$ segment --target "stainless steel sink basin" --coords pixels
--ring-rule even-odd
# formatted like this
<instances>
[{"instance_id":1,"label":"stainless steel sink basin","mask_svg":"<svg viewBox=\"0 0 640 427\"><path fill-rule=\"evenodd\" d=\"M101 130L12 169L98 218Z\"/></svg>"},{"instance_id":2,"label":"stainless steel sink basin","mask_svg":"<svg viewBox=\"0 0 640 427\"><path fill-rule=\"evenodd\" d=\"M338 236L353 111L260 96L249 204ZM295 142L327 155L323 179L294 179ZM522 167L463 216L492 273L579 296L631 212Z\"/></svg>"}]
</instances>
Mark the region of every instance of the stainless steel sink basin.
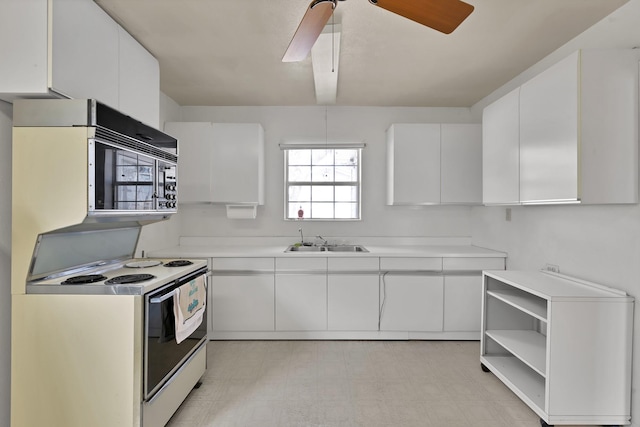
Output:
<instances>
[{"instance_id":1,"label":"stainless steel sink basin","mask_svg":"<svg viewBox=\"0 0 640 427\"><path fill-rule=\"evenodd\" d=\"M319 252L324 251L327 249L323 246L301 246L291 245L284 251L287 252Z\"/></svg>"},{"instance_id":2,"label":"stainless steel sink basin","mask_svg":"<svg viewBox=\"0 0 640 427\"><path fill-rule=\"evenodd\" d=\"M326 251L331 252L356 252L365 253L369 252L367 249L360 245L333 245L311 246L303 246L291 245L286 248L285 252L322 252Z\"/></svg>"},{"instance_id":3,"label":"stainless steel sink basin","mask_svg":"<svg viewBox=\"0 0 640 427\"><path fill-rule=\"evenodd\" d=\"M362 252L364 253L369 252L367 249L362 246L358 245L331 245L326 247L327 251L334 252Z\"/></svg>"}]
</instances>

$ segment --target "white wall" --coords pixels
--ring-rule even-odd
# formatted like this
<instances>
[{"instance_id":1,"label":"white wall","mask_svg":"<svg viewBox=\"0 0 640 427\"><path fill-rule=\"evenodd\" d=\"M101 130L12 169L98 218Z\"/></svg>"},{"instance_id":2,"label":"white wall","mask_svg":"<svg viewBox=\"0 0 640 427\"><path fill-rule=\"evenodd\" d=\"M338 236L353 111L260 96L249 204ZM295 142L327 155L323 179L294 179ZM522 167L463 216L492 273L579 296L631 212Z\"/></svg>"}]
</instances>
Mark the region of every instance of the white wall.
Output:
<instances>
[{"instance_id":1,"label":"white wall","mask_svg":"<svg viewBox=\"0 0 640 427\"><path fill-rule=\"evenodd\" d=\"M11 288L10 283L11 239L11 166L12 152L11 145L12 108L11 104L0 101L0 200L3 200L0 204L0 427L9 427L10 421L10 362L11 312Z\"/></svg>"},{"instance_id":2,"label":"white wall","mask_svg":"<svg viewBox=\"0 0 640 427\"><path fill-rule=\"evenodd\" d=\"M476 207L472 209L472 244L508 252L508 268L532 270L543 268L547 263L558 265L561 273L605 284L624 290L636 298L640 298L640 205L618 206L529 206L512 208L512 221L506 221L505 207ZM570 42L471 108L475 114L481 114L482 108L574 50L581 48L631 47L640 46L640 0L633 0ZM636 304L634 346L633 405L632 410L633 426L640 426L640 331L640 317Z\"/></svg>"},{"instance_id":3,"label":"white wall","mask_svg":"<svg viewBox=\"0 0 640 427\"><path fill-rule=\"evenodd\" d=\"M265 205L258 208L257 220L227 220L224 206L200 205L182 205L180 213L182 236L298 236L298 228L302 225L307 236L319 234L329 236L409 236L470 237L469 207L451 206L435 206L414 208L385 205L386 187L386 129L393 123L430 122L469 123L474 122L468 108L394 108L372 107L333 107L312 106L308 107L182 107L182 121L240 122L257 122L262 124L265 130L266 174ZM284 221L284 171L283 154L278 145L280 142L301 141L312 142L356 141L367 143L362 155L362 220L341 222L321 221Z\"/></svg>"}]
</instances>

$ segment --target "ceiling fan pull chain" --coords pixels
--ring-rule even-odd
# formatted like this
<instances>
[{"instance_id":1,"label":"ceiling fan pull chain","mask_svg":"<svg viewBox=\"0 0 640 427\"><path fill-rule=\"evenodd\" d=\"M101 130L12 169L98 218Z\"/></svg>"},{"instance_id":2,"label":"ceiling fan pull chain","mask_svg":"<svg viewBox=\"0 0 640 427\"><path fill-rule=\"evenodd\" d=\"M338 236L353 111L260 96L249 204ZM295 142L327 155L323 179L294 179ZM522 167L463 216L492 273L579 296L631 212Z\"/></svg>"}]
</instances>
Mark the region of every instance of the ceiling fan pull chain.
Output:
<instances>
[{"instance_id":1,"label":"ceiling fan pull chain","mask_svg":"<svg viewBox=\"0 0 640 427\"><path fill-rule=\"evenodd\" d=\"M335 14L332 10L332 60L332 73L335 72Z\"/></svg>"}]
</instances>

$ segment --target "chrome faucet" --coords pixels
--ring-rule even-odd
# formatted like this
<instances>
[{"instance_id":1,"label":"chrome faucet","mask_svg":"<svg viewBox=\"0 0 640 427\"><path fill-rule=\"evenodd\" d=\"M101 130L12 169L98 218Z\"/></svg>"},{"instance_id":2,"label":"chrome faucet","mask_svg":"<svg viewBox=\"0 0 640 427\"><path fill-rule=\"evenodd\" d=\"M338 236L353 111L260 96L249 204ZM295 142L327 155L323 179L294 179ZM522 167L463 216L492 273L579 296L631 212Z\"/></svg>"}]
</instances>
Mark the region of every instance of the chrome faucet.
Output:
<instances>
[{"instance_id":1,"label":"chrome faucet","mask_svg":"<svg viewBox=\"0 0 640 427\"><path fill-rule=\"evenodd\" d=\"M304 245L303 231L302 228L299 228L298 231L300 233L301 239L300 243L303 245Z\"/></svg>"},{"instance_id":2,"label":"chrome faucet","mask_svg":"<svg viewBox=\"0 0 640 427\"><path fill-rule=\"evenodd\" d=\"M328 241L321 236L319 235L317 235L316 238L322 241L322 246L326 246L328 245Z\"/></svg>"}]
</instances>

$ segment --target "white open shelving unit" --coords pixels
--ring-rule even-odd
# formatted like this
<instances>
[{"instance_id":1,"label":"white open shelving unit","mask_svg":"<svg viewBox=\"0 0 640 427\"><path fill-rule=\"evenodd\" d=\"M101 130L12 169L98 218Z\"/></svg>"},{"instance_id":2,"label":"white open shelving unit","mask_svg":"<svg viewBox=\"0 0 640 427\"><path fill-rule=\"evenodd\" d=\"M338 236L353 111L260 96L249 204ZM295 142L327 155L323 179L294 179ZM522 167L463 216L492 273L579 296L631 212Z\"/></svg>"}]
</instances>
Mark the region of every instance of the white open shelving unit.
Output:
<instances>
[{"instance_id":1,"label":"white open shelving unit","mask_svg":"<svg viewBox=\"0 0 640 427\"><path fill-rule=\"evenodd\" d=\"M632 341L634 299L621 291L604 286L549 272L515 271L484 271L483 276L481 362L483 369L492 372L539 416L543 426L558 424L621 425L630 424Z\"/></svg>"}]
</instances>

